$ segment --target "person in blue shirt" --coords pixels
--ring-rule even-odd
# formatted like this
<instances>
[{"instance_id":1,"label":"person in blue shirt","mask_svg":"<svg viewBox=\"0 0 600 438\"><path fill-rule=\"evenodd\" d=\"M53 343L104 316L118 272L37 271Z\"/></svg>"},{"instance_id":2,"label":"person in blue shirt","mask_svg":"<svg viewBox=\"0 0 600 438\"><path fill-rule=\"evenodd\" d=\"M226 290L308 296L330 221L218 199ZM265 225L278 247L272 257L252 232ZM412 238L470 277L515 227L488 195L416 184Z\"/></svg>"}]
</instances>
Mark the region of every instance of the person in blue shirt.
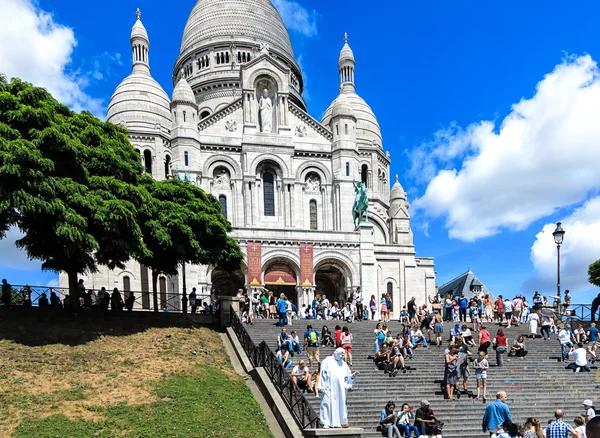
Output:
<instances>
[{"instance_id":1,"label":"person in blue shirt","mask_svg":"<svg viewBox=\"0 0 600 438\"><path fill-rule=\"evenodd\" d=\"M389 400L384 409L381 411L380 424L382 430L383 436L387 436L388 438L392 438L395 436L401 438L400 432L396 424L397 418L398 416L395 410L395 403Z\"/></svg>"},{"instance_id":2,"label":"person in blue shirt","mask_svg":"<svg viewBox=\"0 0 600 438\"><path fill-rule=\"evenodd\" d=\"M499 391L496 395L496 400L487 406L485 412L482 422L482 432L489 432L490 436L491 436L497 433L503 433L502 425L507 421L512 421L512 419L508 405L506 404L507 394L505 391Z\"/></svg>"},{"instance_id":3,"label":"person in blue shirt","mask_svg":"<svg viewBox=\"0 0 600 438\"><path fill-rule=\"evenodd\" d=\"M592 364L596 362L597 358L596 353L596 349L599 345L599 331L596 327L596 324L592 322L587 332L587 336L589 344L587 349L592 357L591 362Z\"/></svg>"},{"instance_id":4,"label":"person in blue shirt","mask_svg":"<svg viewBox=\"0 0 600 438\"><path fill-rule=\"evenodd\" d=\"M279 320L276 326L283 327L286 325L287 321L286 322L287 316L287 303L285 297L286 296L282 293L276 303L276 305L279 317Z\"/></svg>"},{"instance_id":5,"label":"person in blue shirt","mask_svg":"<svg viewBox=\"0 0 600 438\"><path fill-rule=\"evenodd\" d=\"M457 323L454 328L450 330L450 335L449 342L455 342L462 333L461 327L460 324Z\"/></svg>"},{"instance_id":6,"label":"person in blue shirt","mask_svg":"<svg viewBox=\"0 0 600 438\"><path fill-rule=\"evenodd\" d=\"M459 308L459 317L461 322L466 322L467 318L467 316L468 298L464 296L466 295L462 291L461 296L458 300Z\"/></svg>"}]
</instances>

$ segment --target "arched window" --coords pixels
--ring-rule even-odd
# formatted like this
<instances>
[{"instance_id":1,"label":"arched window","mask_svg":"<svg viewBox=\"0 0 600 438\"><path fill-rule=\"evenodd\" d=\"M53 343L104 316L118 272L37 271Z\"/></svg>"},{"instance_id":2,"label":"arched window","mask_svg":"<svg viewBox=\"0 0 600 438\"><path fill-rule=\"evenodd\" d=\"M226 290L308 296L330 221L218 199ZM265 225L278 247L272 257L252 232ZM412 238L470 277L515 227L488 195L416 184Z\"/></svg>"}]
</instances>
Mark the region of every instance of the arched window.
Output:
<instances>
[{"instance_id":1,"label":"arched window","mask_svg":"<svg viewBox=\"0 0 600 438\"><path fill-rule=\"evenodd\" d=\"M168 154L165 159L165 178L168 178L170 174L170 168L171 158Z\"/></svg>"},{"instance_id":2,"label":"arched window","mask_svg":"<svg viewBox=\"0 0 600 438\"><path fill-rule=\"evenodd\" d=\"M348 135L348 124L345 124L344 131L345 135ZM185 111L184 113L184 122L185 120Z\"/></svg>"},{"instance_id":3,"label":"arched window","mask_svg":"<svg viewBox=\"0 0 600 438\"><path fill-rule=\"evenodd\" d=\"M167 305L167 287L166 278L164 277L160 277L159 280L160 305L160 308L163 309L168 306Z\"/></svg>"},{"instance_id":4,"label":"arched window","mask_svg":"<svg viewBox=\"0 0 600 438\"><path fill-rule=\"evenodd\" d=\"M144 154L144 163L146 170L149 174L152 174L152 158L151 151L149 150L145 150L143 156Z\"/></svg>"},{"instance_id":5,"label":"arched window","mask_svg":"<svg viewBox=\"0 0 600 438\"><path fill-rule=\"evenodd\" d=\"M387 292L390 296L391 298L393 295L393 284L392 282L388 282L387 285Z\"/></svg>"},{"instance_id":6,"label":"arched window","mask_svg":"<svg viewBox=\"0 0 600 438\"><path fill-rule=\"evenodd\" d=\"M229 52L227 52L226 55L226 63L229 63L230 61Z\"/></svg>"},{"instance_id":7,"label":"arched window","mask_svg":"<svg viewBox=\"0 0 600 438\"><path fill-rule=\"evenodd\" d=\"M314 199L309 201L310 223L310 229L312 230L316 230L318 229L317 208L317 203Z\"/></svg>"},{"instance_id":8,"label":"arched window","mask_svg":"<svg viewBox=\"0 0 600 438\"><path fill-rule=\"evenodd\" d=\"M210 112L205 110L206 111L203 111L200 115L200 119L203 119L209 116L210 114Z\"/></svg>"},{"instance_id":9,"label":"arched window","mask_svg":"<svg viewBox=\"0 0 600 438\"><path fill-rule=\"evenodd\" d=\"M240 63L242 62L242 59L241 52L238 52L237 55L237 62ZM244 60L245 62L245 59Z\"/></svg>"},{"instance_id":10,"label":"arched window","mask_svg":"<svg viewBox=\"0 0 600 438\"><path fill-rule=\"evenodd\" d=\"M339 125L336 125L336 135L339 135Z\"/></svg>"},{"instance_id":11,"label":"arched window","mask_svg":"<svg viewBox=\"0 0 600 438\"><path fill-rule=\"evenodd\" d=\"M123 284L122 288L123 292L130 292L131 290L130 281L130 277L128 276L124 276L123 279Z\"/></svg>"},{"instance_id":12,"label":"arched window","mask_svg":"<svg viewBox=\"0 0 600 438\"><path fill-rule=\"evenodd\" d=\"M183 111L183 121L185 124L186 120L186 111Z\"/></svg>"},{"instance_id":13,"label":"arched window","mask_svg":"<svg viewBox=\"0 0 600 438\"><path fill-rule=\"evenodd\" d=\"M225 195L219 195L218 199L221 205L221 213L226 219L227 217L227 199Z\"/></svg>"},{"instance_id":14,"label":"arched window","mask_svg":"<svg viewBox=\"0 0 600 438\"><path fill-rule=\"evenodd\" d=\"M367 184L368 176L368 166L365 164L363 164L361 168L361 180L368 188L368 182Z\"/></svg>"},{"instance_id":15,"label":"arched window","mask_svg":"<svg viewBox=\"0 0 600 438\"><path fill-rule=\"evenodd\" d=\"M346 176L350 176L350 165L347 161L346 164Z\"/></svg>"},{"instance_id":16,"label":"arched window","mask_svg":"<svg viewBox=\"0 0 600 438\"><path fill-rule=\"evenodd\" d=\"M263 173L263 186L264 208L264 216L275 216L274 193L274 175L268 171Z\"/></svg>"},{"instance_id":17,"label":"arched window","mask_svg":"<svg viewBox=\"0 0 600 438\"><path fill-rule=\"evenodd\" d=\"M184 165L187 166L189 165L189 158L188 153L186 150L184 153Z\"/></svg>"}]
</instances>

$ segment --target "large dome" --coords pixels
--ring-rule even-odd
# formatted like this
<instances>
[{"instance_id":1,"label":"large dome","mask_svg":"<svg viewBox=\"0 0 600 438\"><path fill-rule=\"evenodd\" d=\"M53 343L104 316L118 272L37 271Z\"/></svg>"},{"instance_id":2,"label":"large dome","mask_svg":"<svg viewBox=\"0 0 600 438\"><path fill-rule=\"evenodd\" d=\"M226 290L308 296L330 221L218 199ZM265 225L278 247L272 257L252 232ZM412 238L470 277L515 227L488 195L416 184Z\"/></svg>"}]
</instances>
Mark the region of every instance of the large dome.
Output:
<instances>
[{"instance_id":1,"label":"large dome","mask_svg":"<svg viewBox=\"0 0 600 438\"><path fill-rule=\"evenodd\" d=\"M130 127L130 125L137 125L141 127L154 129L157 124L167 129L171 130L170 101L168 96L159 84L147 72L134 71L119 84L111 98L107 111L107 121L116 124L123 123Z\"/></svg>"},{"instance_id":2,"label":"large dome","mask_svg":"<svg viewBox=\"0 0 600 438\"><path fill-rule=\"evenodd\" d=\"M207 45L225 41L229 43L241 41L246 41L254 43L268 43L271 48L289 58L290 62L294 60L293 50L287 30L279 14L270 0L198 0L187 21L182 38L180 52L180 59L184 58L195 50Z\"/></svg>"}]
</instances>

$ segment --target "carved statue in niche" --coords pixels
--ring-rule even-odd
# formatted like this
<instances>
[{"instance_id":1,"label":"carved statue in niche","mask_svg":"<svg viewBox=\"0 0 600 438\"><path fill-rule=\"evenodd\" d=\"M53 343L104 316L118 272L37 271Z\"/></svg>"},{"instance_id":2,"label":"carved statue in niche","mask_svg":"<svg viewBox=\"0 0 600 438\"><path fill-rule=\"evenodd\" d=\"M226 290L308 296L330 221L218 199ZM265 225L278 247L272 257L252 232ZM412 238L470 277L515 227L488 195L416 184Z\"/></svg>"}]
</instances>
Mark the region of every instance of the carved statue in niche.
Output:
<instances>
[{"instance_id":1,"label":"carved statue in niche","mask_svg":"<svg viewBox=\"0 0 600 438\"><path fill-rule=\"evenodd\" d=\"M213 183L215 187L229 188L230 186L230 177L228 171L225 169L221 168L216 171L214 176Z\"/></svg>"},{"instance_id":2,"label":"carved statue in niche","mask_svg":"<svg viewBox=\"0 0 600 438\"><path fill-rule=\"evenodd\" d=\"M259 111L260 131L266 133L272 133L272 112L273 106L272 101L268 94L267 88L263 89L261 97L259 101Z\"/></svg>"},{"instance_id":3,"label":"carved statue in niche","mask_svg":"<svg viewBox=\"0 0 600 438\"><path fill-rule=\"evenodd\" d=\"M318 193L320 192L321 182L319 176L315 175L316 174L312 174L307 177L305 185L305 191L311 193Z\"/></svg>"}]
</instances>

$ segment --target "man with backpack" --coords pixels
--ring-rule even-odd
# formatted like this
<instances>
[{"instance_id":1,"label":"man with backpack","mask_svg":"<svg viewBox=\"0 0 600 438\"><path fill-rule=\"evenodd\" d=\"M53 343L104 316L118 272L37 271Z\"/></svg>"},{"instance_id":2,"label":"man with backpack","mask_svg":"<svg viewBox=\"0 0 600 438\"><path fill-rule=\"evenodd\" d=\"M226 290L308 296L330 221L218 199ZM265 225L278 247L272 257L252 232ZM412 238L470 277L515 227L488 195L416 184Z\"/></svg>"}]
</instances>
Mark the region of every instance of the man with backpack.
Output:
<instances>
[{"instance_id":1,"label":"man with backpack","mask_svg":"<svg viewBox=\"0 0 600 438\"><path fill-rule=\"evenodd\" d=\"M313 359L318 363L320 362L319 347L319 333L312 329L312 325L308 325L305 333L304 334L304 347L306 351L307 357L309 361L309 367L313 367Z\"/></svg>"}]
</instances>

